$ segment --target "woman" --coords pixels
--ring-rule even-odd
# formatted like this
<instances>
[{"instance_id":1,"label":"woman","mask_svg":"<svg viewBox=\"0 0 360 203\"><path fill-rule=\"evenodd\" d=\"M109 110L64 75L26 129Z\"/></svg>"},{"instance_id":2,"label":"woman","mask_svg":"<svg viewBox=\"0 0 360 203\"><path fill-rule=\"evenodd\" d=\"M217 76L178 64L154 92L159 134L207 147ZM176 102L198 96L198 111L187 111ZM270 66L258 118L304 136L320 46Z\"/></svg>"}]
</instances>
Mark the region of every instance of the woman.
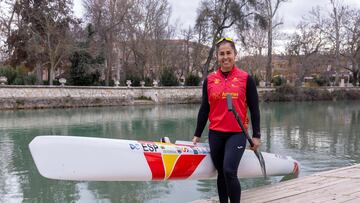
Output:
<instances>
[{"instance_id":1,"label":"woman","mask_svg":"<svg viewBox=\"0 0 360 203\"><path fill-rule=\"evenodd\" d=\"M252 139L254 143L252 150L256 150L260 145L260 116L257 90L254 80L245 72L235 66L235 58L237 53L235 45L231 38L221 38L216 44L217 59L220 66L217 71L209 75L205 80L203 84L203 88L202 103L199 111L196 130L192 141L195 144L200 141L201 135L206 125L207 120L209 119L209 138L210 152L213 163L218 172L217 184L219 199L221 203L228 202L228 198L233 202L240 202L241 194L241 189L237 174L238 166L244 152L246 145L246 136L242 131L233 114L227 110L226 95L231 93L234 107L239 114L246 129L248 125L247 108L250 110L253 133Z\"/></svg>"}]
</instances>

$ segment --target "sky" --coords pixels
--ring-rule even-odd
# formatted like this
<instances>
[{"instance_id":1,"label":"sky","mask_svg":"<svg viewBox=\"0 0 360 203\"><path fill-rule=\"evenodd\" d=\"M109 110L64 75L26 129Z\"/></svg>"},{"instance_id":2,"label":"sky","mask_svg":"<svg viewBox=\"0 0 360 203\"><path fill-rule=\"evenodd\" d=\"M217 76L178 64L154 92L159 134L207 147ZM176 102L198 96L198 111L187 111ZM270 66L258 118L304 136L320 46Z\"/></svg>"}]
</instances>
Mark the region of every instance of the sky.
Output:
<instances>
[{"instance_id":1,"label":"sky","mask_svg":"<svg viewBox=\"0 0 360 203\"><path fill-rule=\"evenodd\" d=\"M329 0L290 0L286 3L282 3L278 13L280 18L282 18L284 22L284 29L291 28L295 28L297 23L301 20L303 15L305 15L314 7L318 6L325 7L329 5ZM171 21L175 22L178 18L186 27L190 25L193 26L195 21L197 9L201 1L202 0L168 0L172 7L172 14ZM350 6L360 8L360 0L343 0L344 3Z\"/></svg>"},{"instance_id":2,"label":"sky","mask_svg":"<svg viewBox=\"0 0 360 203\"><path fill-rule=\"evenodd\" d=\"M301 20L303 16L308 14L311 9L317 6L329 9L329 0L289 0L285 3L282 3L279 9L277 18L282 19L283 23L279 29L281 31L287 33L291 33L295 31L296 26ZM168 0L172 8L172 14L169 22L173 25L177 22L181 28L187 29L190 25L192 27L194 26L197 13L197 8L199 7L201 0ZM82 0L74 0L74 8L75 14L80 18L82 14L81 4ZM360 8L360 0L341 0L345 5L349 5L351 7ZM283 41L275 42L275 50L277 47L279 52L283 52L283 45L287 42ZM229 36L232 37L237 37L235 36Z\"/></svg>"},{"instance_id":3,"label":"sky","mask_svg":"<svg viewBox=\"0 0 360 203\"><path fill-rule=\"evenodd\" d=\"M329 0L288 0L288 3L282 3L278 13L278 17L282 18L284 23L281 29L291 29L295 28L297 23L302 19L302 16L306 15L312 8L318 6L325 7L329 4ZM201 0L168 0L172 8L171 24L173 24L177 21L181 24L183 28L187 28L189 26L194 26L195 21L197 13L197 8L199 7ZM79 18L82 14L81 7L81 0L74 0L74 9ZM355 7L360 8L360 0L341 0L346 4Z\"/></svg>"}]
</instances>

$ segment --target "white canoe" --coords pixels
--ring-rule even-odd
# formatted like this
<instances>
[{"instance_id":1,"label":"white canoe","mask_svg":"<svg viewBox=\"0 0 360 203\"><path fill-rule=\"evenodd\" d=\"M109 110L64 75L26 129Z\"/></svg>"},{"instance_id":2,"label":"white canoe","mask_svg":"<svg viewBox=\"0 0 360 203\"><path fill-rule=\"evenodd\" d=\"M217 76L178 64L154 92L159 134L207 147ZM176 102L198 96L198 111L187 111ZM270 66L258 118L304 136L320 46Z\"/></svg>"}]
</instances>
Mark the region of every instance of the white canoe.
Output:
<instances>
[{"instance_id":1,"label":"white canoe","mask_svg":"<svg viewBox=\"0 0 360 203\"><path fill-rule=\"evenodd\" d=\"M210 179L216 177L216 171L210 157L208 144L200 143L195 146L190 142L182 141L178 141L174 144L157 142L114 139L65 136L38 136L33 139L29 145L32 156L41 175L47 178L53 179L87 181L139 181L162 180L187 179ZM266 165L266 171L268 176L282 176L292 174L297 174L299 171L299 163L291 157L262 152L263 157ZM262 177L262 171L258 160L253 151L246 149L238 168L238 177L245 178Z\"/></svg>"}]
</instances>

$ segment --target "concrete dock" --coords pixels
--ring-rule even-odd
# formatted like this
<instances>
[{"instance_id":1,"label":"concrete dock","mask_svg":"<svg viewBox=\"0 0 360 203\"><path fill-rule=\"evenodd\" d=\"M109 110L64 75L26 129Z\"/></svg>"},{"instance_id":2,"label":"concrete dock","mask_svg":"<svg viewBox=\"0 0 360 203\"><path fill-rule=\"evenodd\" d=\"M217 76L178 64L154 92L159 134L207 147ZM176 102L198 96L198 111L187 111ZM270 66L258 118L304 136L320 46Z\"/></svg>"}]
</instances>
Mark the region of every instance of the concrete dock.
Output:
<instances>
[{"instance_id":1,"label":"concrete dock","mask_svg":"<svg viewBox=\"0 0 360 203\"><path fill-rule=\"evenodd\" d=\"M322 203L333 202L360 203L360 164L319 173L291 180L274 184L251 189L243 191L241 201L243 203L261 203L265 202L280 203ZM219 202L217 196L208 200L200 200L194 201L191 203L200 203Z\"/></svg>"}]
</instances>

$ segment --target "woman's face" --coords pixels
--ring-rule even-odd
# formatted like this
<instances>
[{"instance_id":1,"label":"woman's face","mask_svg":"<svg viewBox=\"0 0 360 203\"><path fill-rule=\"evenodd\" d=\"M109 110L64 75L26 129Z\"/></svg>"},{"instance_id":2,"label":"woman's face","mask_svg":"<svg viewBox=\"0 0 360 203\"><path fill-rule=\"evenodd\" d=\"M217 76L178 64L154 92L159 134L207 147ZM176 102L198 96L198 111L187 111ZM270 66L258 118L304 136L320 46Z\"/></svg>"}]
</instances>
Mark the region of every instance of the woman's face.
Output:
<instances>
[{"instance_id":1,"label":"woman's face","mask_svg":"<svg viewBox=\"0 0 360 203\"><path fill-rule=\"evenodd\" d=\"M218 61L223 72L227 72L231 70L233 67L235 62L235 58L236 54L234 49L233 48L230 43L224 42L226 43L222 43L218 49L217 56Z\"/></svg>"}]
</instances>

